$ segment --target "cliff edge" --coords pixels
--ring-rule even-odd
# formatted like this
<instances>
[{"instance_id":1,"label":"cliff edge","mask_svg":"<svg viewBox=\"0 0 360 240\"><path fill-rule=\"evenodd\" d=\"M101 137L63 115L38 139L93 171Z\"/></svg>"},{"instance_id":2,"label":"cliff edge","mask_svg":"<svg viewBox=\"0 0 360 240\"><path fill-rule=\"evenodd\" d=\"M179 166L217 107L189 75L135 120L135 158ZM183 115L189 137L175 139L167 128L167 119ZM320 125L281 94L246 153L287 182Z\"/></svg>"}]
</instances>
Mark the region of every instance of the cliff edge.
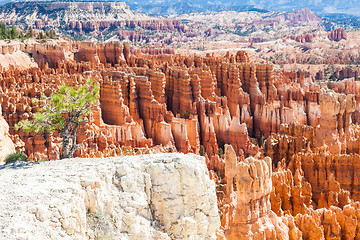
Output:
<instances>
[{"instance_id":1,"label":"cliff edge","mask_svg":"<svg viewBox=\"0 0 360 240\"><path fill-rule=\"evenodd\" d=\"M121 157L101 159L72 159L44 162L38 164L17 162L0 166L0 188L3 192L0 196L0 208L2 212L0 216L0 239L7 239L216 239L215 233L220 226L214 182L210 179L204 158L193 154L156 154L130 157Z\"/></svg>"}]
</instances>

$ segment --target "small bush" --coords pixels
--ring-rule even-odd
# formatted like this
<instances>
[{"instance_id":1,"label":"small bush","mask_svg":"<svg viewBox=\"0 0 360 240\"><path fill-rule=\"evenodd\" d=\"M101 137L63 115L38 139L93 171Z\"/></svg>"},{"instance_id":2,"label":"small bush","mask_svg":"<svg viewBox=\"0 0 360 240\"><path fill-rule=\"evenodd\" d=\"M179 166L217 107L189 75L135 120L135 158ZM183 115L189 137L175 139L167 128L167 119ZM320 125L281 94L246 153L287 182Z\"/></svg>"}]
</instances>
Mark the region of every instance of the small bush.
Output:
<instances>
[{"instance_id":1,"label":"small bush","mask_svg":"<svg viewBox=\"0 0 360 240\"><path fill-rule=\"evenodd\" d=\"M218 155L219 157L223 157L224 153L223 149L220 147L218 149Z\"/></svg>"},{"instance_id":2,"label":"small bush","mask_svg":"<svg viewBox=\"0 0 360 240\"><path fill-rule=\"evenodd\" d=\"M190 113L186 111L182 114L182 116L181 117L185 119L189 119L190 115Z\"/></svg>"},{"instance_id":3,"label":"small bush","mask_svg":"<svg viewBox=\"0 0 360 240\"><path fill-rule=\"evenodd\" d=\"M91 213L87 214L87 223L89 228L93 231L94 237L97 240L113 239L112 232L113 234L113 227L111 223L111 217L108 215L101 212L97 212L95 213Z\"/></svg>"},{"instance_id":4,"label":"small bush","mask_svg":"<svg viewBox=\"0 0 360 240\"><path fill-rule=\"evenodd\" d=\"M15 152L16 153L12 153L7 156L4 161L5 161L5 165L6 164L17 161L29 161L28 157L24 154L23 153Z\"/></svg>"}]
</instances>

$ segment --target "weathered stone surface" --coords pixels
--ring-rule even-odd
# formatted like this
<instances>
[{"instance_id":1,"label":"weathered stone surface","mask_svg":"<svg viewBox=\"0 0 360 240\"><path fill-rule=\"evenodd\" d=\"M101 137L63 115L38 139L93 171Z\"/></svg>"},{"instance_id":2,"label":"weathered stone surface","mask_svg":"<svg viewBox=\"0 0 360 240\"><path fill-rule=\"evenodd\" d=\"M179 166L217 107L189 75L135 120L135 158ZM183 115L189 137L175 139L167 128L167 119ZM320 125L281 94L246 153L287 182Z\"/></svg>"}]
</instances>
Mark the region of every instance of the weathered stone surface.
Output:
<instances>
[{"instance_id":1,"label":"weathered stone surface","mask_svg":"<svg viewBox=\"0 0 360 240\"><path fill-rule=\"evenodd\" d=\"M21 238L36 239L62 239L66 238L91 239L111 237L118 239L216 239L216 232L220 226L220 222L217 208L214 182L209 179L208 171L203 157L194 155L172 154L158 154L133 157L123 157L103 159L70 159L33 164L17 162L11 165L5 165L1 167L1 177L0 183L2 191L1 197L0 236L4 239L17 239Z\"/></svg>"},{"instance_id":2,"label":"weathered stone surface","mask_svg":"<svg viewBox=\"0 0 360 240\"><path fill-rule=\"evenodd\" d=\"M264 159L258 160L251 157L247 158L243 161L237 162L236 154L231 145L225 145L225 179L227 184L226 195L223 206L222 221L222 225L227 239L289 239L288 230L288 226L283 223L282 220L271 211L270 196L272 190L272 186L271 175L272 177L271 161L268 157Z\"/></svg>"},{"instance_id":3,"label":"weathered stone surface","mask_svg":"<svg viewBox=\"0 0 360 240\"><path fill-rule=\"evenodd\" d=\"M15 146L10 136L9 135L9 126L5 120L1 115L0 117L0 164L3 163L3 162L7 155L11 154L11 153L15 152Z\"/></svg>"}]
</instances>

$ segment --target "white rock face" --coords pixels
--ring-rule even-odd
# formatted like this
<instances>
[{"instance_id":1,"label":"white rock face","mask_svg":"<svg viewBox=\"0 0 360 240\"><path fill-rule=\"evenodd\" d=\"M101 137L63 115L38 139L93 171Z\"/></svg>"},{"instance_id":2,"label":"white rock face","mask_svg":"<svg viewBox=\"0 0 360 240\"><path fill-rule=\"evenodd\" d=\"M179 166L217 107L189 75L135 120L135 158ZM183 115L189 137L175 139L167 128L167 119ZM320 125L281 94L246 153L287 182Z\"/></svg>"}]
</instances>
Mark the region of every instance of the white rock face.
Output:
<instances>
[{"instance_id":1,"label":"white rock face","mask_svg":"<svg viewBox=\"0 0 360 240\"><path fill-rule=\"evenodd\" d=\"M209 179L207 167L203 158L192 154L157 154L131 157L122 157L102 159L70 159L46 162L38 164L17 163L0 166L0 239L119 239L123 240L150 239L216 239L215 232L220 226L214 182Z\"/></svg>"}]
</instances>

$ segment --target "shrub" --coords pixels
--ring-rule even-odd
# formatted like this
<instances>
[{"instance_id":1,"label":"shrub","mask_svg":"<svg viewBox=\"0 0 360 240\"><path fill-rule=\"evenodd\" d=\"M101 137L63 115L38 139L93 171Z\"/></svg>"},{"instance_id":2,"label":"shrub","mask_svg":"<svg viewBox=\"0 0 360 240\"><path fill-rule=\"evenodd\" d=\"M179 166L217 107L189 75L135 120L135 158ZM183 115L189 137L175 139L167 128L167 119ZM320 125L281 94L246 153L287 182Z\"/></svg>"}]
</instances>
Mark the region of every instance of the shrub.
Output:
<instances>
[{"instance_id":1,"label":"shrub","mask_svg":"<svg viewBox=\"0 0 360 240\"><path fill-rule=\"evenodd\" d=\"M29 133L31 132L40 133L45 132L49 133L53 132L57 132L62 139L62 148L60 159L68 158L72 158L76 150L81 148L86 141L94 137L94 134L86 138L81 142L78 142L77 134L81 128L81 126L87 122L86 117L91 113L91 109L96 106L99 93L99 85L91 80L87 80L86 83L76 88L63 83L58 91L48 97L44 95L40 100L36 98L33 99L33 104L38 104L39 108L37 112L33 116L33 120L22 120L14 126L15 130L21 129L25 132Z\"/></svg>"},{"instance_id":2,"label":"shrub","mask_svg":"<svg viewBox=\"0 0 360 240\"><path fill-rule=\"evenodd\" d=\"M113 234L113 227L112 225L110 216L101 212L97 212L95 213L91 213L87 214L87 223L89 228L93 231L94 237L97 240L113 239L112 232Z\"/></svg>"},{"instance_id":3,"label":"shrub","mask_svg":"<svg viewBox=\"0 0 360 240\"><path fill-rule=\"evenodd\" d=\"M184 111L183 115L182 113L182 118L187 119L189 119L190 115L191 114L186 111Z\"/></svg>"},{"instance_id":4,"label":"shrub","mask_svg":"<svg viewBox=\"0 0 360 240\"><path fill-rule=\"evenodd\" d=\"M29 161L28 157L24 154L23 153L15 152L16 153L12 153L8 155L7 156L4 161L5 161L5 165L6 164L17 161Z\"/></svg>"},{"instance_id":5,"label":"shrub","mask_svg":"<svg viewBox=\"0 0 360 240\"><path fill-rule=\"evenodd\" d=\"M224 152L222 148L220 146L218 149L218 156L221 157L224 155Z\"/></svg>"}]
</instances>

